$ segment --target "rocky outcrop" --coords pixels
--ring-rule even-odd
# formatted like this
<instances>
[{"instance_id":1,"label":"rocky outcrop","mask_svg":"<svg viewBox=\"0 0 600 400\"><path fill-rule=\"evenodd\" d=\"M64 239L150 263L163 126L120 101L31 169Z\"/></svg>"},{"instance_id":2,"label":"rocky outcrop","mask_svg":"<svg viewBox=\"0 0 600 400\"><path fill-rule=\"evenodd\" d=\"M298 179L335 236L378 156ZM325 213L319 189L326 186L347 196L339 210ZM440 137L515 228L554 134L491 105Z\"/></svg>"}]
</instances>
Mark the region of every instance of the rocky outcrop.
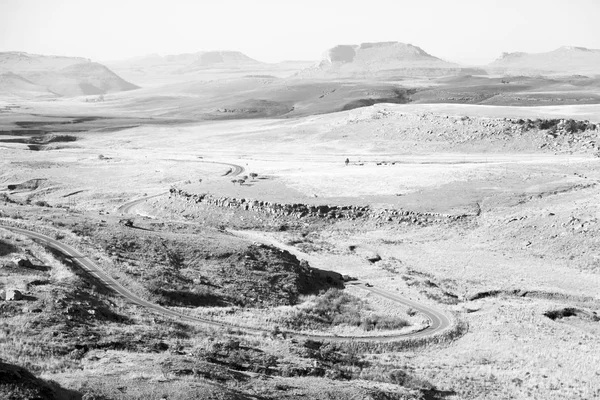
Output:
<instances>
[{"instance_id":1,"label":"rocky outcrop","mask_svg":"<svg viewBox=\"0 0 600 400\"><path fill-rule=\"evenodd\" d=\"M310 205L298 203L287 204L243 198L235 198L220 196L216 196L206 193L201 194L189 193L181 189L171 188L170 195L194 203L201 203L212 206L253 211L280 217L303 219L317 218L334 220L339 219L347 219L352 220L365 219L386 222L406 223L418 225L426 225L454 221L466 217L466 215L455 216L436 213L422 213L399 209L372 209L368 206L344 205Z\"/></svg>"},{"instance_id":2,"label":"rocky outcrop","mask_svg":"<svg viewBox=\"0 0 600 400\"><path fill-rule=\"evenodd\" d=\"M16 257L12 259L12 261L16 267L31 268L33 265L29 259L20 257Z\"/></svg>"}]
</instances>

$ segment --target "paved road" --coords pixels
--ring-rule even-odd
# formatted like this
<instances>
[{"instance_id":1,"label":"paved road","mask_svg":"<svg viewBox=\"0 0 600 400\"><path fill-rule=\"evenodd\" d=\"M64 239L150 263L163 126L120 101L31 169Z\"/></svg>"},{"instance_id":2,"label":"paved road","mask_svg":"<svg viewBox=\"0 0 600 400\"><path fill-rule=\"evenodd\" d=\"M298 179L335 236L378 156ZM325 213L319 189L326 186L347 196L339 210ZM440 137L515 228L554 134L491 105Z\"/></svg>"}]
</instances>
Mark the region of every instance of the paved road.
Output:
<instances>
[{"instance_id":1,"label":"paved road","mask_svg":"<svg viewBox=\"0 0 600 400\"><path fill-rule=\"evenodd\" d=\"M234 329L253 334L261 334L269 331L255 328L243 327L227 323L186 315L147 301L134 294L105 272L90 259L69 245L60 242L46 235L16 227L2 225L6 229L28 237L52 248L60 252L74 261L88 273L96 278L107 287L123 297L130 302L138 305L158 314L178 320L213 327ZM450 320L442 313L436 310L400 297L390 292L367 286L361 282L356 283L365 289L394 301L405 304L421 312L429 318L431 323L428 327L420 331L394 335L380 336L347 337L343 336L311 335L292 332L285 332L287 337L338 342L356 341L361 342L389 342L407 338L417 338L432 335L450 326Z\"/></svg>"},{"instance_id":2,"label":"paved road","mask_svg":"<svg viewBox=\"0 0 600 400\"><path fill-rule=\"evenodd\" d=\"M171 317L181 321L204 324L208 326L223 328L228 327L258 333L264 332L258 329L238 327L234 325L213 321L206 319L186 315L147 301L134 294L105 272L96 264L90 259L69 245L60 242L48 236L35 232L11 226L2 225L3 228L28 237L52 248L58 251L73 260L85 271L96 278L107 287L120 295L132 303L139 305L164 316Z\"/></svg>"},{"instance_id":3,"label":"paved road","mask_svg":"<svg viewBox=\"0 0 600 400\"><path fill-rule=\"evenodd\" d=\"M420 331L401 335L387 336L389 342L400 337L409 337L416 338L429 336L451 327L452 321L450 317L442 311L435 308L414 301L401 296L396 293L375 287L361 280L347 282L348 285L354 285L399 304L412 308L426 317L429 321L429 326ZM311 257L294 247L256 233L251 231L240 231L228 230L232 234L256 241L282 249L286 250L300 259L309 259ZM386 339L380 337L379 341L386 341Z\"/></svg>"},{"instance_id":4,"label":"paved road","mask_svg":"<svg viewBox=\"0 0 600 400\"><path fill-rule=\"evenodd\" d=\"M442 331L448 328L452 325L451 319L449 317L439 310L397 295L391 292L371 286L366 286L365 282L358 281L356 285L360 285L364 289L400 304L410 307L424 315L429 319L430 325L425 329L411 334L411 337L423 337L431 335L437 332Z\"/></svg>"}]
</instances>

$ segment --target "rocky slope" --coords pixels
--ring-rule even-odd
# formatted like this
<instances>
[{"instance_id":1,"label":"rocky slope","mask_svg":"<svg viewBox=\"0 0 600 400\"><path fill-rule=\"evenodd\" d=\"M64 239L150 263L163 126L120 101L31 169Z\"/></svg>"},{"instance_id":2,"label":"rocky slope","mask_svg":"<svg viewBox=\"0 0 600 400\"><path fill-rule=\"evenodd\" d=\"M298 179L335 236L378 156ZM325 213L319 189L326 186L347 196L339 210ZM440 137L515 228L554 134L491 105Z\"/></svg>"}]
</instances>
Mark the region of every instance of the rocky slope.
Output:
<instances>
[{"instance_id":1,"label":"rocky slope","mask_svg":"<svg viewBox=\"0 0 600 400\"><path fill-rule=\"evenodd\" d=\"M359 45L339 45L327 50L321 62L317 65L301 72L298 76L305 78L378 78L420 77L443 76L448 75L485 73L480 70L467 68L440 59L429 54L422 49L414 45L397 42L381 42L377 43L363 43Z\"/></svg>"}]
</instances>

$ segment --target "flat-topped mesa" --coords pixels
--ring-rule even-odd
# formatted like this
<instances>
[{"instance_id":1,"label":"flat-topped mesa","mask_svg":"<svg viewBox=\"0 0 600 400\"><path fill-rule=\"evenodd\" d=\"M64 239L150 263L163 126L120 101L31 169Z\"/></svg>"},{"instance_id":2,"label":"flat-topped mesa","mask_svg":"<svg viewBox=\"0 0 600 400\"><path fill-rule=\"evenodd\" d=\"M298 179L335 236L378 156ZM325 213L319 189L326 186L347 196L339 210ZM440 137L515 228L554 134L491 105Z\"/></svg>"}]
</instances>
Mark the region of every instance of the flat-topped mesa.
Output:
<instances>
[{"instance_id":1,"label":"flat-topped mesa","mask_svg":"<svg viewBox=\"0 0 600 400\"><path fill-rule=\"evenodd\" d=\"M22 52L2 52L0 56L0 72L9 72L14 75L5 75L2 83L3 89L0 94L27 98L45 96L70 96L97 95L134 89L138 87L126 81L105 66L85 58L30 54Z\"/></svg>"},{"instance_id":2,"label":"flat-topped mesa","mask_svg":"<svg viewBox=\"0 0 600 400\"><path fill-rule=\"evenodd\" d=\"M489 71L495 73L501 73L513 75L533 75L548 74L575 75L579 74L584 75L596 75L600 74L600 50L574 46L564 46L549 52L537 53L516 52L510 53L502 53L500 57L487 66Z\"/></svg>"},{"instance_id":3,"label":"flat-topped mesa","mask_svg":"<svg viewBox=\"0 0 600 400\"><path fill-rule=\"evenodd\" d=\"M445 63L444 61L429 54L420 48L414 45L397 42L379 42L375 43L363 43L359 45L339 45L330 49L325 53L324 60L326 62L334 63L367 62L371 63L380 62L413 62L417 61L424 62L440 62Z\"/></svg>"},{"instance_id":4,"label":"flat-topped mesa","mask_svg":"<svg viewBox=\"0 0 600 400\"><path fill-rule=\"evenodd\" d=\"M421 76L425 77L464 74L486 74L483 70L463 67L457 64L445 61L430 54L417 46L399 42L377 42L375 43L363 43L359 45L339 45L327 50L319 64L300 72L297 76L301 78L366 78L370 77L389 78L405 76L414 77Z\"/></svg>"}]
</instances>

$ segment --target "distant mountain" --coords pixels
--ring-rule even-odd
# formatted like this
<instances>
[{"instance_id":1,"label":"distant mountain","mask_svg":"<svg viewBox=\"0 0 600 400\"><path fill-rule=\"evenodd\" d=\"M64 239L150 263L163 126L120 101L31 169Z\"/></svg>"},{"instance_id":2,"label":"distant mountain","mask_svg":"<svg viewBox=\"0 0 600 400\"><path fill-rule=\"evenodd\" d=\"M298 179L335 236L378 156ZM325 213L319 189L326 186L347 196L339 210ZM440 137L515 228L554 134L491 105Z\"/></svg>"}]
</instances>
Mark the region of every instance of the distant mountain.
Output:
<instances>
[{"instance_id":1,"label":"distant mountain","mask_svg":"<svg viewBox=\"0 0 600 400\"><path fill-rule=\"evenodd\" d=\"M264 64L249 57L241 52L233 51L210 51L208 52L202 52L198 53L198 58L188 66L182 69L182 72L189 72L201 69L212 68L221 68L225 67L232 68L255 67Z\"/></svg>"},{"instance_id":2,"label":"distant mountain","mask_svg":"<svg viewBox=\"0 0 600 400\"><path fill-rule=\"evenodd\" d=\"M153 70L161 72L178 73L192 72L199 69L216 68L238 68L261 65L262 63L249 57L241 52L233 51L202 51L202 52L171 55L162 56L155 54L123 60L108 62L108 65L117 70L123 69L127 69L150 72Z\"/></svg>"},{"instance_id":3,"label":"distant mountain","mask_svg":"<svg viewBox=\"0 0 600 400\"><path fill-rule=\"evenodd\" d=\"M6 96L23 98L42 97L57 97L59 96L55 93L42 86L37 85L30 81L18 75L11 72L8 72L0 74L0 96Z\"/></svg>"},{"instance_id":4,"label":"distant mountain","mask_svg":"<svg viewBox=\"0 0 600 400\"><path fill-rule=\"evenodd\" d=\"M51 93L66 96L95 95L136 89L136 86L124 80L106 67L100 64L92 62L88 59L76 57L46 56L19 52L5 52L0 54L0 70L12 72L26 81ZM17 83L13 77L13 84ZM23 86L24 82L19 84Z\"/></svg>"},{"instance_id":5,"label":"distant mountain","mask_svg":"<svg viewBox=\"0 0 600 400\"><path fill-rule=\"evenodd\" d=\"M109 67L128 80L148 87L190 81L209 81L219 79L239 78L248 75L271 75L279 77L289 76L313 64L313 62L301 61L291 61L271 64L258 61L241 52L235 51L201 51L194 53L187 53L161 56L154 54L122 60L105 62Z\"/></svg>"},{"instance_id":6,"label":"distant mountain","mask_svg":"<svg viewBox=\"0 0 600 400\"><path fill-rule=\"evenodd\" d=\"M78 57L50 56L44 55L31 54L23 52L0 52L0 69L13 72L38 71L42 70L46 71L51 70L58 70L74 64L78 64L82 63L91 62L89 59Z\"/></svg>"},{"instance_id":7,"label":"distant mountain","mask_svg":"<svg viewBox=\"0 0 600 400\"><path fill-rule=\"evenodd\" d=\"M312 78L383 78L406 77L426 77L465 74L486 74L482 69L467 68L443 60L433 56L416 46L398 42L380 42L376 43L365 43L358 45L339 45L327 50L320 63L299 73L297 77Z\"/></svg>"},{"instance_id":8,"label":"distant mountain","mask_svg":"<svg viewBox=\"0 0 600 400\"><path fill-rule=\"evenodd\" d=\"M526 53L522 52L508 53L504 53L496 60L486 67L490 72L514 75L549 75L553 74L570 75L600 75L600 50L593 49L589 49L582 47L562 47L553 51L542 53Z\"/></svg>"}]
</instances>

